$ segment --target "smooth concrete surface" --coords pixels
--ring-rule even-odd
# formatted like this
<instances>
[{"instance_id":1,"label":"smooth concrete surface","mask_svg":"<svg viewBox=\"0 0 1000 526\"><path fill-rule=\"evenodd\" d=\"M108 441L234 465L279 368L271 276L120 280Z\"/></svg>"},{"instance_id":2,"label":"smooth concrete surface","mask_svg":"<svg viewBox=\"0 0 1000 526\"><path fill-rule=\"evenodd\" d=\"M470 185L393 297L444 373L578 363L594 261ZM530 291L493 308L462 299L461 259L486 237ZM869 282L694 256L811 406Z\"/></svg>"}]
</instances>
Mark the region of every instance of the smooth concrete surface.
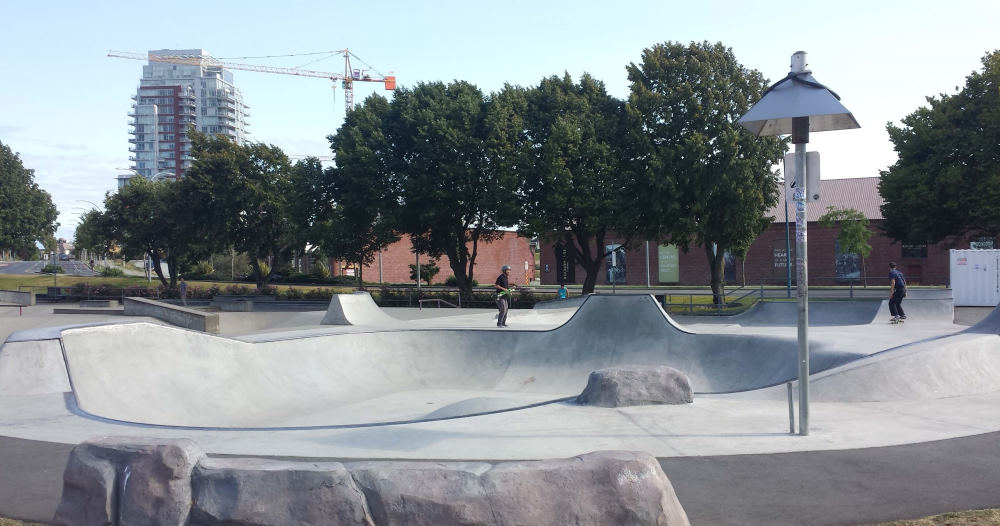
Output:
<instances>
[{"instance_id":1,"label":"smooth concrete surface","mask_svg":"<svg viewBox=\"0 0 1000 526\"><path fill-rule=\"evenodd\" d=\"M747 465L746 477L769 461L741 463L738 459L764 453L836 451L926 442L1000 431L1000 391L992 379L998 376L1000 314L992 312L971 329L941 317L895 326L879 321L811 328L811 345L817 356L834 357L822 371L815 370L810 436L789 435L784 386L766 387L796 361L786 348L795 346L795 325L671 321L649 296L620 296L588 298L579 311L555 309L548 313L512 310L511 329L496 329L492 311L402 322L396 314L382 326L320 326L314 323L320 313L294 313L300 318L271 322L270 331L245 322L251 333L228 339L147 324L119 324L19 334L18 342L33 342L26 335L61 337L72 390L56 381L33 392L0 392L0 437L68 445L101 435L191 437L210 453L320 458L521 459L564 457L601 449L644 450L678 465ZM641 363L672 365L707 382L692 404L604 409L559 402L531 405L587 383L577 372L602 363ZM226 372L228 367L244 372L270 388L288 388L291 375L305 375L280 402L300 405L285 407L247 392L251 384ZM120 422L122 412L150 421L183 417L173 426ZM207 426L191 426L201 406L220 419ZM941 316L949 307L947 298L941 305L907 309ZM385 424L418 414L426 420L402 425ZM155 376L178 380L203 378L205 382L174 385ZM27 369L24 353L11 353L10 362ZM59 376L49 360L37 374ZM683 476L676 481L683 505L685 485ZM89 413L86 407L108 412L106 417ZM781 524L761 519L746 524ZM305 359L312 371L293 362ZM99 362L118 364L99 370ZM200 397L184 393L194 386ZM756 486L747 493L767 494ZM220 423L239 426L221 430ZM235 418L224 411L243 412Z\"/></svg>"}]
</instances>

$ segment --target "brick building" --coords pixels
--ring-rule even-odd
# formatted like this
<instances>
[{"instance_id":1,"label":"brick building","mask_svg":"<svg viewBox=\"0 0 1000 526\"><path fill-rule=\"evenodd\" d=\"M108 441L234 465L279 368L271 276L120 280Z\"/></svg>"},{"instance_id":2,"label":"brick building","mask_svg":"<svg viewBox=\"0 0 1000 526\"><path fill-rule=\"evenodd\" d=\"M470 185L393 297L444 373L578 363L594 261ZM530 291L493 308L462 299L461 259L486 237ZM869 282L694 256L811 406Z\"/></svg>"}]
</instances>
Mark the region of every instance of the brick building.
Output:
<instances>
[{"instance_id":1,"label":"brick building","mask_svg":"<svg viewBox=\"0 0 1000 526\"><path fill-rule=\"evenodd\" d=\"M519 235L516 231L506 231L501 239L490 243L479 242L473 278L481 284L491 284L499 274L502 266L506 264L512 266L511 279L520 285L532 279L535 271L534 252L528 239ZM363 268L363 279L368 282L401 283L412 283L409 266L417 262L408 238L404 237L381 252L372 264ZM432 284L442 284L453 275L446 255L435 261L440 271L433 280ZM330 269L334 275L355 275L356 269L351 265L343 262L331 261ZM420 264L426 264L429 260L426 255L421 255ZM470 253L472 248L470 243L469 247Z\"/></svg>"},{"instance_id":2,"label":"brick building","mask_svg":"<svg viewBox=\"0 0 1000 526\"><path fill-rule=\"evenodd\" d=\"M906 245L892 240L883 234L880 227L883 221L880 208L884 201L878 191L878 177L823 180L821 186L821 198L808 204L808 250L809 280L811 285L832 285L867 282L882 285L886 280L888 263L894 260L910 284L943 285L948 283L949 265L948 250L970 248L970 241L961 239L934 244ZM693 245L686 254L675 247L648 243L640 241L631 249L607 259L597 285L610 284L613 273L619 284L646 285L648 276L650 285L708 285L711 279L705 248ZM727 257L726 284L778 285L786 282L786 265L791 262L791 281L795 282L795 227L794 204L789 201L787 238L792 257L786 251L786 232L784 190L782 186L778 205L768 214L776 219L753 243L745 260ZM837 239L839 228L822 228L818 222L829 206L858 209L869 219L872 236L869 241L873 252L863 260L857 255L840 253ZM540 271L542 284L559 284L560 278L567 283L582 283L585 275L582 268L572 263L565 250L557 243L543 242L541 246ZM972 248L994 248L994 239L982 239L971 243ZM617 240L609 238L608 245L613 247Z\"/></svg>"}]
</instances>

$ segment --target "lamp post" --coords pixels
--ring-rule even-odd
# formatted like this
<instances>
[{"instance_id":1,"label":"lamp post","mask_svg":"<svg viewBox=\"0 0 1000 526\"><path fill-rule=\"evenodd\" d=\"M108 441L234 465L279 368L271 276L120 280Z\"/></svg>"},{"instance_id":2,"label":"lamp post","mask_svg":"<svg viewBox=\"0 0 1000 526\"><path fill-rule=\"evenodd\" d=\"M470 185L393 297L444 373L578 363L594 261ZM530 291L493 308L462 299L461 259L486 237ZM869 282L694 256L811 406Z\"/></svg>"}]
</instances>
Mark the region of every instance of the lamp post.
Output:
<instances>
[{"instance_id":1,"label":"lamp post","mask_svg":"<svg viewBox=\"0 0 1000 526\"><path fill-rule=\"evenodd\" d=\"M840 97L830 89L816 81L806 67L806 52L798 51L791 56L791 70L788 75L767 89L760 100L737 122L756 136L790 135L795 148L795 183L794 198L796 209L796 256L798 312L799 418L799 435L809 435L809 358L808 335L807 203L808 195L806 169L806 146L811 132L861 128L856 119L839 101Z\"/></svg>"}]
</instances>

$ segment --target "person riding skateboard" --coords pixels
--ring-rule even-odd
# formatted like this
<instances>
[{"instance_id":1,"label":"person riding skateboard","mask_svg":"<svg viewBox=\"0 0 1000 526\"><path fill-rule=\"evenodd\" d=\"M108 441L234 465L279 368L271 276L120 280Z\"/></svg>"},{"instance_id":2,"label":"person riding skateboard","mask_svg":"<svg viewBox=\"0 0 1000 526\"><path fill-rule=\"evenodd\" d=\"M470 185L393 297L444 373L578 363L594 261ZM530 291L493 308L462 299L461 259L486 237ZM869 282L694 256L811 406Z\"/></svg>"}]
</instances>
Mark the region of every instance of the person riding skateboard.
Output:
<instances>
[{"instance_id":1,"label":"person riding skateboard","mask_svg":"<svg viewBox=\"0 0 1000 526\"><path fill-rule=\"evenodd\" d=\"M906 287L905 280L902 273L896 269L896 262L889 262L889 269L890 291L889 306L891 317L890 322L897 323L906 319L906 316L902 307L901 303L906 294Z\"/></svg>"},{"instance_id":2,"label":"person riding skateboard","mask_svg":"<svg viewBox=\"0 0 1000 526\"><path fill-rule=\"evenodd\" d=\"M511 268L509 265L503 265L501 273L497 278L495 282L495 288L497 291L497 296L496 301L498 309L497 327L507 327L506 323L507 315L509 308L510 289L509 280L509 275Z\"/></svg>"}]
</instances>

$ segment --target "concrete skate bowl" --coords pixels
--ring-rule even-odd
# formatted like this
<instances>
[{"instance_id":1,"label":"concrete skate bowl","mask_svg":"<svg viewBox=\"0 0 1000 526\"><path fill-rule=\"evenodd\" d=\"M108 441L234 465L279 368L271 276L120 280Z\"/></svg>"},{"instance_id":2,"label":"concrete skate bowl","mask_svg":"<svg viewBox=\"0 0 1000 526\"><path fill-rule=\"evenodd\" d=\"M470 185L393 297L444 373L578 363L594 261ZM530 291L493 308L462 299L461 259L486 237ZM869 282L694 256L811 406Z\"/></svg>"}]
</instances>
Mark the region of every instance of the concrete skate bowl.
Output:
<instances>
[{"instance_id":1,"label":"concrete skate bowl","mask_svg":"<svg viewBox=\"0 0 1000 526\"><path fill-rule=\"evenodd\" d=\"M62 333L65 362L77 410L85 415L117 421L175 427L272 429L368 425L447 418L522 408L576 396L585 387L590 371L619 364L670 365L687 373L697 393L749 390L782 383L797 376L795 337L690 334L677 327L649 295L591 296L567 323L549 331L458 329L368 330L295 338L289 332L274 340L249 343L185 330L140 323L71 329ZM858 354L829 349L819 342L812 349L812 371L817 372L859 358Z\"/></svg>"},{"instance_id":2,"label":"concrete skate bowl","mask_svg":"<svg viewBox=\"0 0 1000 526\"><path fill-rule=\"evenodd\" d=\"M884 322L890 317L887 300L860 300L841 300L831 301L815 300L809 302L809 326L836 326L859 325ZM759 301L746 312L732 316L712 316L684 317L686 322L696 318L698 323L722 324L736 324L746 326L796 326L798 321L798 304L794 301L772 301ZM954 321L954 308L952 298L934 297L933 298L907 299L903 305L908 317L919 323L950 324Z\"/></svg>"}]
</instances>

